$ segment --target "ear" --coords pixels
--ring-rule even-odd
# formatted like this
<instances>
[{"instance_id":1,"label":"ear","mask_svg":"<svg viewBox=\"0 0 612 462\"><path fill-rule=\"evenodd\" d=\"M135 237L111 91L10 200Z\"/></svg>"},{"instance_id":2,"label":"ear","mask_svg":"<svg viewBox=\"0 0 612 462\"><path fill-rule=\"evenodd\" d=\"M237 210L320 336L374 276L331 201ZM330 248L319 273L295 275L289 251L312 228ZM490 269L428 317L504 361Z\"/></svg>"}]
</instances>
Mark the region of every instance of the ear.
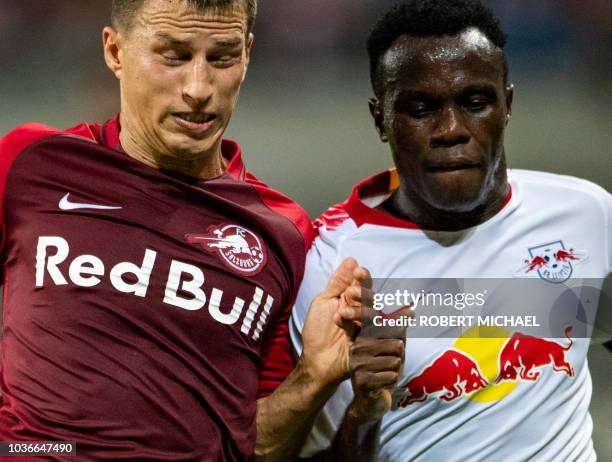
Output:
<instances>
[{"instance_id":1,"label":"ear","mask_svg":"<svg viewBox=\"0 0 612 462\"><path fill-rule=\"evenodd\" d=\"M506 86L505 91L505 97L507 110L506 115L506 124L507 126L509 122L511 117L512 112L512 108L514 93L514 85L510 83Z\"/></svg>"},{"instance_id":2,"label":"ear","mask_svg":"<svg viewBox=\"0 0 612 462\"><path fill-rule=\"evenodd\" d=\"M250 61L252 47L254 42L254 35L250 32L247 38L245 49L246 58L245 59L245 66L243 75L242 80L242 82L244 82Z\"/></svg>"},{"instance_id":3,"label":"ear","mask_svg":"<svg viewBox=\"0 0 612 462\"><path fill-rule=\"evenodd\" d=\"M384 117L380 102L377 98L370 98L368 103L370 112L374 120L375 127L377 131L382 142L388 142L388 137L385 130L384 123Z\"/></svg>"},{"instance_id":4,"label":"ear","mask_svg":"<svg viewBox=\"0 0 612 462\"><path fill-rule=\"evenodd\" d=\"M108 67L118 79L121 79L122 69L121 48L123 41L120 33L111 27L109 25L103 29L102 36L104 52L104 58Z\"/></svg>"}]
</instances>

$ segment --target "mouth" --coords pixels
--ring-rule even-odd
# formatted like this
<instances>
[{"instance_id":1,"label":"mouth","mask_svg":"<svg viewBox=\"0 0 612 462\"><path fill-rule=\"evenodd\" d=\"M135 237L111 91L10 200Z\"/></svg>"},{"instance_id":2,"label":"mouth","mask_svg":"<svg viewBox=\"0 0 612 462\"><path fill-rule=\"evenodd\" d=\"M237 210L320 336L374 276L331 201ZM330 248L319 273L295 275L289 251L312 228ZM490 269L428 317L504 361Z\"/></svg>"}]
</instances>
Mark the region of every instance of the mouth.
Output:
<instances>
[{"instance_id":1,"label":"mouth","mask_svg":"<svg viewBox=\"0 0 612 462\"><path fill-rule=\"evenodd\" d=\"M196 112L182 112L180 113L173 113L172 115L176 123L181 127L189 132L200 134L208 130L213 124L216 118L216 114L211 114Z\"/></svg>"}]
</instances>

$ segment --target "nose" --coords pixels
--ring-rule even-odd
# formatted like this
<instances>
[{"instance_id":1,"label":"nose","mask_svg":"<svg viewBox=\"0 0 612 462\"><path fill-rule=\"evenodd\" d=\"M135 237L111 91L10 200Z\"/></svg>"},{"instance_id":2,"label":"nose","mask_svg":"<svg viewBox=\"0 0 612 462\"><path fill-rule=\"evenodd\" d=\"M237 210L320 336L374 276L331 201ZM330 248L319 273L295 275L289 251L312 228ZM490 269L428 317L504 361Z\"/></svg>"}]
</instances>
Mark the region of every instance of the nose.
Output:
<instances>
[{"instance_id":1,"label":"nose","mask_svg":"<svg viewBox=\"0 0 612 462\"><path fill-rule=\"evenodd\" d=\"M208 67L208 61L203 57L199 57L192 60L190 66L186 67L186 75L182 91L183 100L194 110L199 110L206 106L213 94L214 82L214 76Z\"/></svg>"},{"instance_id":2,"label":"nose","mask_svg":"<svg viewBox=\"0 0 612 462\"><path fill-rule=\"evenodd\" d=\"M441 109L434 134L431 139L431 147L451 147L460 144L467 144L470 139L470 134L463 121L458 108L450 106Z\"/></svg>"}]
</instances>

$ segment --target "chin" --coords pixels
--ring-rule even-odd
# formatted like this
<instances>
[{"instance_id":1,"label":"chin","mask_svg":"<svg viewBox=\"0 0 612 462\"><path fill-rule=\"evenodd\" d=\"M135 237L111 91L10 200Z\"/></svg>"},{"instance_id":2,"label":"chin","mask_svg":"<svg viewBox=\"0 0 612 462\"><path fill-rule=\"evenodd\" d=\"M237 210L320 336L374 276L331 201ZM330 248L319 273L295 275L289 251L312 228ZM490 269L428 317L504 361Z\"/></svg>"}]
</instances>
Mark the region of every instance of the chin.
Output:
<instances>
[{"instance_id":1,"label":"chin","mask_svg":"<svg viewBox=\"0 0 612 462\"><path fill-rule=\"evenodd\" d=\"M212 139L202 140L198 141L188 138L189 139L174 140L174 142L168 143L168 147L171 154L175 157L188 160L189 159L194 159L199 157L211 150L212 150L215 144Z\"/></svg>"},{"instance_id":2,"label":"chin","mask_svg":"<svg viewBox=\"0 0 612 462\"><path fill-rule=\"evenodd\" d=\"M433 200L429 201L430 205L439 210L446 211L446 212L463 213L471 212L484 204L480 196L476 197L464 197L442 198L432 198Z\"/></svg>"},{"instance_id":3,"label":"chin","mask_svg":"<svg viewBox=\"0 0 612 462\"><path fill-rule=\"evenodd\" d=\"M452 181L444 181L429 185L429 193L425 200L432 206L437 209L452 212L468 212L473 210L482 205L486 198L485 178L479 174L475 179L472 174L463 178L446 178Z\"/></svg>"}]
</instances>

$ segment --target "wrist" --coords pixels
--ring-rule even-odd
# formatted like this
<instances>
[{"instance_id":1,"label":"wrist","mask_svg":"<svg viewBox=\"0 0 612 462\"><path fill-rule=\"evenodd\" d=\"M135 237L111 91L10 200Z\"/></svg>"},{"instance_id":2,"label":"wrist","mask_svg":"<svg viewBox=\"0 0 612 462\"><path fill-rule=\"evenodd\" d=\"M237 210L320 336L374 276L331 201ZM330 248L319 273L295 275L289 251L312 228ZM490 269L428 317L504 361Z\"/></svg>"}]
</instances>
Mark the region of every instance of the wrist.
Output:
<instances>
[{"instance_id":1,"label":"wrist","mask_svg":"<svg viewBox=\"0 0 612 462\"><path fill-rule=\"evenodd\" d=\"M333 393L342 381L348 378L348 373L346 377L330 372L330 368L305 353L300 356L296 370L299 369L305 380L314 385L319 390L332 390L331 393Z\"/></svg>"},{"instance_id":2,"label":"wrist","mask_svg":"<svg viewBox=\"0 0 612 462\"><path fill-rule=\"evenodd\" d=\"M300 357L298 364L303 370L305 375L311 380L324 388L333 387L335 390L342 382L350 377L348 371L348 361L347 359L346 371L340 371L335 363L332 365L325 361L320 360L306 351L304 351Z\"/></svg>"},{"instance_id":3,"label":"wrist","mask_svg":"<svg viewBox=\"0 0 612 462\"><path fill-rule=\"evenodd\" d=\"M363 423L370 423L374 424L380 421L387 410L384 400L360 395L356 395L347 410L347 416L353 420Z\"/></svg>"}]
</instances>

